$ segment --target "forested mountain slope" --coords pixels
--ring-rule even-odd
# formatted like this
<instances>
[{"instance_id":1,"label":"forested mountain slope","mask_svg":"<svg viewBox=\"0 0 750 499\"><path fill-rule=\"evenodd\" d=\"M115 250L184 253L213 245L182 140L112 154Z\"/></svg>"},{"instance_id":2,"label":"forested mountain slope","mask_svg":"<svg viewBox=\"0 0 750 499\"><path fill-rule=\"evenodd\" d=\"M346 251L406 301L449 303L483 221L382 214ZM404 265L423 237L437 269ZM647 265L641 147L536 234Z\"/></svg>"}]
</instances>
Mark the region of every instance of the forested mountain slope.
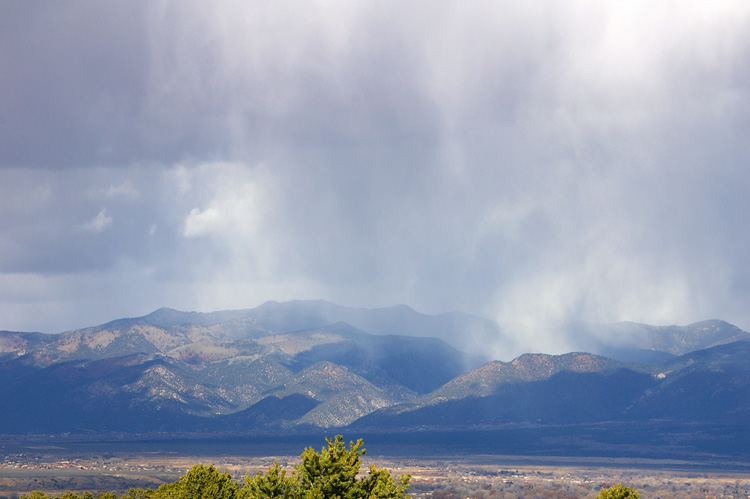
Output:
<instances>
[{"instance_id":1,"label":"forested mountain slope","mask_svg":"<svg viewBox=\"0 0 750 499\"><path fill-rule=\"evenodd\" d=\"M416 428L470 428L536 424L573 424L606 421L637 422L667 420L733 424L750 418L750 345L747 332L721 321L708 321L687 326L658 327L634 324L612 325L598 337L593 334L605 326L589 326L581 341L617 348L643 347L640 351L666 356L661 362L627 362L585 352L557 355L525 354L505 363L462 352L440 339L426 336L429 331L460 336L463 329L489 322L463 314L423 315L403 306L380 309L350 309L325 302L268 302L254 309L205 313L160 309L148 315L59 334L0 332L0 433L213 432L299 432L345 426L376 431L409 431ZM342 321L342 316L369 328L368 332ZM415 330L414 336L393 332Z\"/></svg>"},{"instance_id":2,"label":"forested mountain slope","mask_svg":"<svg viewBox=\"0 0 750 499\"><path fill-rule=\"evenodd\" d=\"M694 352L662 363L628 364L582 353L553 356L539 354L523 356L509 363L492 362L458 377L430 394L373 412L354 423L356 430L405 430L409 428L471 428L513 424L561 424L617 421L639 423L658 420L668 420L704 424L735 424L750 421L750 341L740 341Z\"/></svg>"},{"instance_id":3,"label":"forested mountain slope","mask_svg":"<svg viewBox=\"0 0 750 499\"><path fill-rule=\"evenodd\" d=\"M197 430L214 428L221 414L239 413L262 401L268 406L270 398L284 399L297 394L310 399L309 410L290 423L286 414L267 414L262 426L275 427L305 424L327 427L344 425L376 409L404 401L434 390L454 377L482 363L485 359L463 353L436 339L370 335L341 322L321 328L245 339L219 341L216 334L206 334L203 326L169 326L165 329L153 325L121 324L112 329L93 328L64 335L25 351L16 350L16 355L0 364L0 433L105 430L141 431L167 428ZM39 409L48 406L56 407L54 412Z\"/></svg>"}]
</instances>

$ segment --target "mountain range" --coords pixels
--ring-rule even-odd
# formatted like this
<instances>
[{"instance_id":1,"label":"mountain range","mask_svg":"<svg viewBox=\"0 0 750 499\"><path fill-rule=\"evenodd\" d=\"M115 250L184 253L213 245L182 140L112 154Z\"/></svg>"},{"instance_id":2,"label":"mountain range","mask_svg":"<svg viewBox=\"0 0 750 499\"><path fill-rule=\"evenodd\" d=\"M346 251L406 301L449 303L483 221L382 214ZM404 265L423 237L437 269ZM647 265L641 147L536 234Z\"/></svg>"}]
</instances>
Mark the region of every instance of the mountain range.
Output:
<instances>
[{"instance_id":1,"label":"mountain range","mask_svg":"<svg viewBox=\"0 0 750 499\"><path fill-rule=\"evenodd\" d=\"M83 434L178 432L246 434L301 433L335 428L361 432L397 432L500 428L534 425L572 425L602 423L642 424L669 421L693 425L744 425L750 416L750 334L724 321L712 320L685 326L660 327L629 323L609 325L574 324L566 333L591 350L555 355L529 352L507 361L484 357L477 348L460 349L492 339L493 343L515 345L506 326L466 314L425 315L404 306L376 309L352 309L321 301L269 302L254 309L201 313L161 309L147 315L57 334L0 331L0 434L76 433Z\"/></svg>"}]
</instances>

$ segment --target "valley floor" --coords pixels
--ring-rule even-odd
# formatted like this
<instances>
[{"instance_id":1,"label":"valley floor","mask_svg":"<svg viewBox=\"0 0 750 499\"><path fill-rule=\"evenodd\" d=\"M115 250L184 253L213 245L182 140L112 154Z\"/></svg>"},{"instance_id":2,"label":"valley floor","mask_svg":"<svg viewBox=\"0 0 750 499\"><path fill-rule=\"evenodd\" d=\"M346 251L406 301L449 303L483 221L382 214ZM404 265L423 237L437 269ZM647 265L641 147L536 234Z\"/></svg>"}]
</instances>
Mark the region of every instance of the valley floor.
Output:
<instances>
[{"instance_id":1,"label":"valley floor","mask_svg":"<svg viewBox=\"0 0 750 499\"><path fill-rule=\"evenodd\" d=\"M623 483L638 490L643 498L723 498L750 497L750 463L739 461L712 462L666 459L490 455L464 453L455 455L403 454L385 453L380 445L372 445L363 462L363 472L371 464L388 467L395 475L412 474L410 494L416 499L430 499L568 498L591 498L603 487ZM225 454L226 447L210 442L151 441L143 442L46 442L35 440L3 441L0 450L0 497L13 498L33 490L42 490L50 494L60 494L66 490L122 493L132 487L156 488L161 483L175 481L195 463L209 463L239 479L265 469L275 460L289 468L299 461L300 442L294 439L273 443L260 441L241 454ZM310 445L319 448L323 442L321 438Z\"/></svg>"}]
</instances>

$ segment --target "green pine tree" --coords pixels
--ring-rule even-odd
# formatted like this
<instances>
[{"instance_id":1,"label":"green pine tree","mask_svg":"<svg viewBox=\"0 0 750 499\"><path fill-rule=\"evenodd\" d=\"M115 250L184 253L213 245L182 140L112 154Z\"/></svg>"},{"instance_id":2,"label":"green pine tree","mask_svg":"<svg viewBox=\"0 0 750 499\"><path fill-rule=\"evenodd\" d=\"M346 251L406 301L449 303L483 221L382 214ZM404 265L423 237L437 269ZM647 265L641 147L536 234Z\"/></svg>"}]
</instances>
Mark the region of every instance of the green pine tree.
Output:
<instances>
[{"instance_id":1,"label":"green pine tree","mask_svg":"<svg viewBox=\"0 0 750 499\"><path fill-rule=\"evenodd\" d=\"M600 494L594 497L593 499L639 499L640 494L633 489L628 487L626 487L621 484L618 484L607 489L602 488Z\"/></svg>"},{"instance_id":2,"label":"green pine tree","mask_svg":"<svg viewBox=\"0 0 750 499\"><path fill-rule=\"evenodd\" d=\"M199 464L194 466L177 482L161 485L156 491L155 497L159 499L236 499L239 487L228 472L221 473L212 465Z\"/></svg>"}]
</instances>

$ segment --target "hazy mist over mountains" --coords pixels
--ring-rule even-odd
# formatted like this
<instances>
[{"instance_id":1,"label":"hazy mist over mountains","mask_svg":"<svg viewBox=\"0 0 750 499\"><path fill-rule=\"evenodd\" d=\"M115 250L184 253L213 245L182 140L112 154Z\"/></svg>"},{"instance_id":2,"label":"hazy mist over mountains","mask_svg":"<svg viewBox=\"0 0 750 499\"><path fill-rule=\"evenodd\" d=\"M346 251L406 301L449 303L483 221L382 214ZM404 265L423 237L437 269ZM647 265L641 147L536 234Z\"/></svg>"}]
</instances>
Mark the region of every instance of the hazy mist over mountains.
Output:
<instances>
[{"instance_id":1,"label":"hazy mist over mountains","mask_svg":"<svg viewBox=\"0 0 750 499\"><path fill-rule=\"evenodd\" d=\"M0 327L10 330L60 332L145 313L162 304L182 310L240 309L270 300L322 299L352 307L386 307L403 302L431 316L458 309L494 322L475 321L467 350L490 347L492 357L505 358L524 351L564 352L586 346L589 325L562 332L570 324L610 324L631 321L662 326L719 318L750 329L749 169L750 87L750 4L742 1L703 3L414 3L333 1L286 4L259 2L155 2L0 2ZM639 327L606 328L593 335L639 337ZM508 324L521 324L529 329L508 332ZM488 342L497 323L501 334Z\"/></svg>"},{"instance_id":2,"label":"hazy mist over mountains","mask_svg":"<svg viewBox=\"0 0 750 499\"><path fill-rule=\"evenodd\" d=\"M201 313L162 308L142 317L118 319L104 324L57 334L0 331L0 435L76 435L96 439L127 436L304 435L331 429L382 434L434 431L438 440L451 432L506 431L553 427L570 435L564 452L579 453L595 427L607 428L630 442L629 452L648 452L647 437L654 432L667 441L673 433L697 435L661 451L678 455L712 440L720 453L736 454L736 448L704 437L717 432L744 440L750 408L750 334L724 321L712 320L684 326L663 327L629 323L606 325L578 324L565 333L582 345L580 351L555 355L547 353L514 354L511 340L500 359L481 343L510 333L492 321L463 313L424 315L404 305L358 310L319 300L315 301L267 302L257 308Z\"/></svg>"},{"instance_id":3,"label":"hazy mist over mountains","mask_svg":"<svg viewBox=\"0 0 750 499\"><path fill-rule=\"evenodd\" d=\"M87 328L82 331L140 326L172 327L198 326L215 332L209 338L231 340L252 337L261 337L273 333L314 329L341 322L375 334L439 338L459 350L483 356L489 360L509 360L524 353L533 352L555 354L580 351L636 360L661 360L695 350L742 339L747 334L738 327L717 320L700 322L686 326L653 326L635 323L602 324L578 323L541 330L514 324L499 324L491 320L460 312L432 315L420 313L406 305L370 309L345 307L322 300L296 301L286 302L268 301L256 308L203 313L199 312L184 312L168 308L161 308L143 317L115 320L93 328ZM546 344L537 340L543 336L554 338L554 348L545 348ZM38 334L29 338L45 336Z\"/></svg>"}]
</instances>

